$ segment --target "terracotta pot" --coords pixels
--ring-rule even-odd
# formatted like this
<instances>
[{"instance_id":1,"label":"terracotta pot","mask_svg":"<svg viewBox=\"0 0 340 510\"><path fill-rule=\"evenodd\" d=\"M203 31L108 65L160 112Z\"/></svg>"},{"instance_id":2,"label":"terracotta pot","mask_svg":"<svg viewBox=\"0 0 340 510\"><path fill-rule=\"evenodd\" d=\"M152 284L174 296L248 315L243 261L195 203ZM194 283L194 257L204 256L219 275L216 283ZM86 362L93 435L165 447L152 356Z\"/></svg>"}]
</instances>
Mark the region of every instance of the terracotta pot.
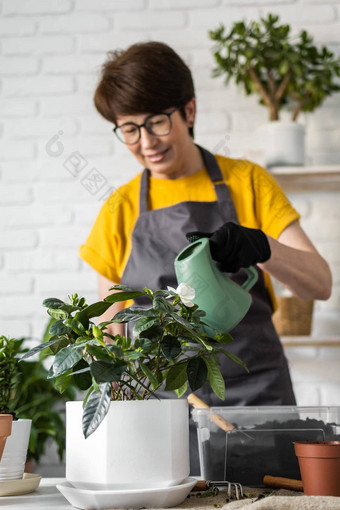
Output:
<instances>
[{"instance_id":1,"label":"terracotta pot","mask_svg":"<svg viewBox=\"0 0 340 510\"><path fill-rule=\"evenodd\" d=\"M33 459L28 459L30 460L26 460L25 465L25 467L24 472L27 473L33 473L33 463L34 463Z\"/></svg>"},{"instance_id":2,"label":"terracotta pot","mask_svg":"<svg viewBox=\"0 0 340 510\"><path fill-rule=\"evenodd\" d=\"M9 414L0 414L0 460L1 460L6 441L7 437L11 435L12 424L13 416Z\"/></svg>"},{"instance_id":3,"label":"terracotta pot","mask_svg":"<svg viewBox=\"0 0 340 510\"><path fill-rule=\"evenodd\" d=\"M340 441L302 441L294 443L295 451L299 464L305 495L340 496Z\"/></svg>"}]
</instances>

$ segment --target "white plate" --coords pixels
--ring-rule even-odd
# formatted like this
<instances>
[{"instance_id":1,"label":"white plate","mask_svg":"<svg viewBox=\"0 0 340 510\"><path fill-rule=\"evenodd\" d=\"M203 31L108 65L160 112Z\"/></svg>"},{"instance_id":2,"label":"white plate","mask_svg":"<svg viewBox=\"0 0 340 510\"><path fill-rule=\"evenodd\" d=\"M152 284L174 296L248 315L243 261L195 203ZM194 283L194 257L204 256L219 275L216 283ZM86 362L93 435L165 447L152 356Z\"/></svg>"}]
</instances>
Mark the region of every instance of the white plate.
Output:
<instances>
[{"instance_id":1,"label":"white plate","mask_svg":"<svg viewBox=\"0 0 340 510\"><path fill-rule=\"evenodd\" d=\"M163 488L126 490L87 490L75 488L68 482L57 484L57 488L69 502L73 506L83 509L89 508L97 510L112 508L140 508L144 507L153 508L163 508L172 507L183 502L197 481L197 478L186 478L181 484L174 486Z\"/></svg>"},{"instance_id":2,"label":"white plate","mask_svg":"<svg viewBox=\"0 0 340 510\"><path fill-rule=\"evenodd\" d=\"M27 494L34 491L39 485L41 478L39 474L24 473L23 478L14 480L10 480L0 481L0 496L11 496L16 495Z\"/></svg>"}]
</instances>

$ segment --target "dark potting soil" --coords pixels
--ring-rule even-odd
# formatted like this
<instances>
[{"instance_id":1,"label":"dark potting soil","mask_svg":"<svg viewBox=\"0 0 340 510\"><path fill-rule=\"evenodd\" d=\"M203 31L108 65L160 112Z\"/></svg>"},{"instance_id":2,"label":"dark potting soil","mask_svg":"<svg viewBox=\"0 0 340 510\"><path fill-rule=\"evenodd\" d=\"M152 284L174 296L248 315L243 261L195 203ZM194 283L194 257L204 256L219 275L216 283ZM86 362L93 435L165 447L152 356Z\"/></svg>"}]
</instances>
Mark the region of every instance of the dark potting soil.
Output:
<instances>
[{"instance_id":1,"label":"dark potting soil","mask_svg":"<svg viewBox=\"0 0 340 510\"><path fill-rule=\"evenodd\" d=\"M282 422L276 421L267 421L266 423L245 429L235 427L233 431L227 434L221 430L211 433L209 441L202 442L203 453L206 460L202 475L206 480L226 480L249 486L263 486L263 477L267 475L284 477L296 479L301 479L298 462L294 449L294 441L309 440L339 440L340 436L335 436L333 424L326 424L322 421L308 418L305 420L293 419Z\"/></svg>"}]
</instances>

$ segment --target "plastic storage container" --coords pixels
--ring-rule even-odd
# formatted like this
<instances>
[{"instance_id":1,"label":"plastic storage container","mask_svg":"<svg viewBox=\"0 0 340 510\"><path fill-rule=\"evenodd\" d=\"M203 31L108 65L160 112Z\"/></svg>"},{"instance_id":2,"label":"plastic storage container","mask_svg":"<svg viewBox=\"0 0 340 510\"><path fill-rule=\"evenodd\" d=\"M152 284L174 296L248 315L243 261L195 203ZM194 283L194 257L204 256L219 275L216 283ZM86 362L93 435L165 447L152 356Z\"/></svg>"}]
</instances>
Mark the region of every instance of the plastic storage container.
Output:
<instances>
[{"instance_id":1,"label":"plastic storage container","mask_svg":"<svg viewBox=\"0 0 340 510\"><path fill-rule=\"evenodd\" d=\"M319 441L324 440L340 440L340 407L262 406L264 407L212 407L208 409L192 409L192 416L197 428L201 474L204 480L237 482L249 486L263 486L263 477L267 475L301 479L298 460L295 454L293 442L307 440ZM235 426L233 430L226 432L217 425L214 420L217 414Z\"/></svg>"}]
</instances>

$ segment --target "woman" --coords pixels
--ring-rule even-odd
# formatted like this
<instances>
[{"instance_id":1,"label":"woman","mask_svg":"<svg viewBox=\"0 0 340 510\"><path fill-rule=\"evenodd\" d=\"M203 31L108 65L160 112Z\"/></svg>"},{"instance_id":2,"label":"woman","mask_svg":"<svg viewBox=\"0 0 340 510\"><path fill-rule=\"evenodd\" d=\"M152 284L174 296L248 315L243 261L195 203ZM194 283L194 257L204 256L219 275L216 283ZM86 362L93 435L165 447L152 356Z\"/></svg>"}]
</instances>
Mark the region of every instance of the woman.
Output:
<instances>
[{"instance_id":1,"label":"woman","mask_svg":"<svg viewBox=\"0 0 340 510\"><path fill-rule=\"evenodd\" d=\"M175 287L174 259L190 240L209 235L212 255L222 270L240 284L245 277L240 268L257 264L259 280L252 290L252 305L247 315L231 333L236 341L228 347L246 363L250 372L224 358L221 366L226 382L226 397L224 405L285 405L296 404L285 355L272 323L273 295L269 275L273 276L301 299L328 299L331 291L331 274L327 263L319 254L299 224L299 216L273 178L262 168L250 162L215 156L194 144L193 132L196 110L194 87L190 70L176 53L166 45L158 42L134 44L125 51L113 53L103 67L101 79L95 94L95 105L102 116L114 124L114 132L145 170L115 192L103 206L86 243L81 247L80 254L99 274L99 290L101 299L105 297L113 283L122 283L137 288L164 288L168 285ZM204 386L196 393L210 405L221 405L220 401ZM123 305L118 304L111 307L103 320L111 318ZM121 324L112 328L113 333L121 332Z\"/></svg>"}]
</instances>

